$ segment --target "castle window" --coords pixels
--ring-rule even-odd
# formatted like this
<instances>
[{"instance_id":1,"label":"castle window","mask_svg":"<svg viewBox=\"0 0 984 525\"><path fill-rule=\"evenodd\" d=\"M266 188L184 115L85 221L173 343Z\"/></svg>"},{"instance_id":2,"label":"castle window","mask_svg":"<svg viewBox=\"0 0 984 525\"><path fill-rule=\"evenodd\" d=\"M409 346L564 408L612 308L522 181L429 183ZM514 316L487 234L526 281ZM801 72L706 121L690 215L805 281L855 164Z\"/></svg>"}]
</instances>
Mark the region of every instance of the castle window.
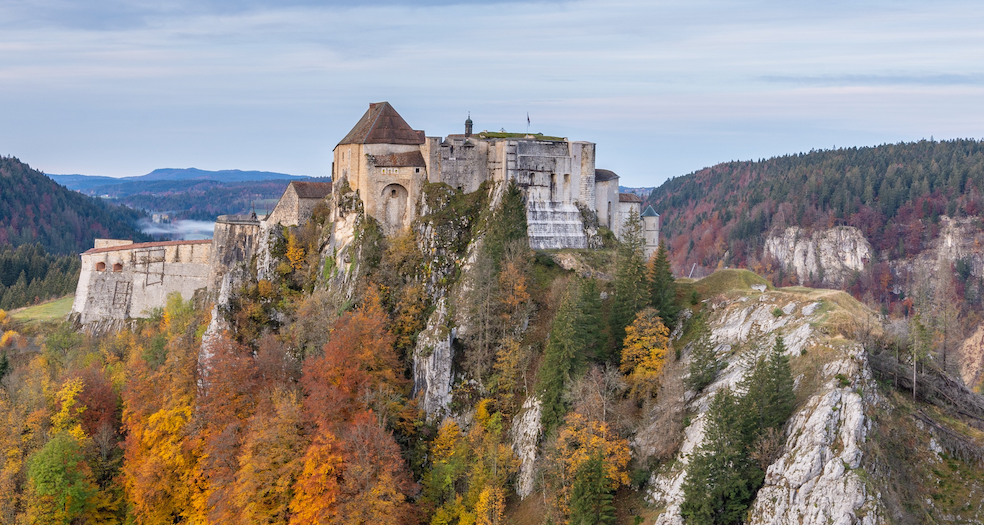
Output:
<instances>
[{"instance_id":1,"label":"castle window","mask_svg":"<svg viewBox=\"0 0 984 525\"><path fill-rule=\"evenodd\" d=\"M391 191L391 197L395 198L397 195L397 191L398 190L394 189L392 190Z\"/></svg>"},{"instance_id":2,"label":"castle window","mask_svg":"<svg viewBox=\"0 0 984 525\"><path fill-rule=\"evenodd\" d=\"M123 265L120 263L115 263L113 266L113 272L122 272L123 268Z\"/></svg>"},{"instance_id":3,"label":"castle window","mask_svg":"<svg viewBox=\"0 0 984 525\"><path fill-rule=\"evenodd\" d=\"M420 168L415 168L415 173L420 173Z\"/></svg>"},{"instance_id":4,"label":"castle window","mask_svg":"<svg viewBox=\"0 0 984 525\"><path fill-rule=\"evenodd\" d=\"M96 265L96 271L105 271L106 269L106 263L104 262L98 262Z\"/></svg>"}]
</instances>

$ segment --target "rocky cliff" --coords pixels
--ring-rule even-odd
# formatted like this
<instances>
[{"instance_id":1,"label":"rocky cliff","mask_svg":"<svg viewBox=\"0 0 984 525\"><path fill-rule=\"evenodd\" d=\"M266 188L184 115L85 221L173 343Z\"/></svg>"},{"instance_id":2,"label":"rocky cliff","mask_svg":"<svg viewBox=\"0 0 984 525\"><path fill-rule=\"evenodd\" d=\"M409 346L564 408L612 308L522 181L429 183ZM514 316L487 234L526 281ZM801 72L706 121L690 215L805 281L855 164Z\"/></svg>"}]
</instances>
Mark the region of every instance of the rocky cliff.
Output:
<instances>
[{"instance_id":1,"label":"rocky cliff","mask_svg":"<svg viewBox=\"0 0 984 525\"><path fill-rule=\"evenodd\" d=\"M655 524L682 524L683 485L691 459L703 441L709 402L720 388L737 389L752 365L770 346L775 335L784 337L792 364L796 386L797 406L783 433L781 451L766 469L765 481L746 517L749 524L914 523L933 515L938 521L959 522L969 516L980 517L981 505L967 500L942 502L928 484L940 487L954 482L953 470L961 468L975 472L966 478L966 491L973 493L982 486L979 465L973 460L956 467L955 451L941 448L939 434L960 435L963 442L978 451L977 432L962 421L951 420L946 430L933 429L942 417L937 413L932 424L920 422L925 409L908 403L892 387L875 381L868 352L879 332L879 319L843 292L770 289L762 293L741 286L705 301L716 354L726 365L716 380L699 395L688 391L686 410L690 415L676 459L663 466L652 478L648 494L661 511ZM921 502L900 502L900 495L909 485L925 487ZM885 452L903 441L913 449ZM895 464L899 457L910 457L907 469Z\"/></svg>"},{"instance_id":2,"label":"rocky cliff","mask_svg":"<svg viewBox=\"0 0 984 525\"><path fill-rule=\"evenodd\" d=\"M791 269L797 276L800 283L819 282L835 286L842 286L857 272L863 271L871 260L872 252L869 242L857 228L843 226L808 233L797 227L789 227L780 233L771 235L765 241L764 253L776 258L783 267Z\"/></svg>"}]
</instances>

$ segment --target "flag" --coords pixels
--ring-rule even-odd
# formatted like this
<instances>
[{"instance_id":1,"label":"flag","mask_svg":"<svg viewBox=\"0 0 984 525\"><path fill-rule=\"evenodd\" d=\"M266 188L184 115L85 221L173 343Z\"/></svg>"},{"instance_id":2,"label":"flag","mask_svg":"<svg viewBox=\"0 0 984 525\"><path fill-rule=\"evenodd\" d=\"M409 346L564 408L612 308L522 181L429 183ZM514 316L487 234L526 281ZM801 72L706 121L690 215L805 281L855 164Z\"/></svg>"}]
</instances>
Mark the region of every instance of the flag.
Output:
<instances>
[{"instance_id":1,"label":"flag","mask_svg":"<svg viewBox=\"0 0 984 525\"><path fill-rule=\"evenodd\" d=\"M527 115L528 127L530 124L530 118L528 113Z\"/></svg>"}]
</instances>

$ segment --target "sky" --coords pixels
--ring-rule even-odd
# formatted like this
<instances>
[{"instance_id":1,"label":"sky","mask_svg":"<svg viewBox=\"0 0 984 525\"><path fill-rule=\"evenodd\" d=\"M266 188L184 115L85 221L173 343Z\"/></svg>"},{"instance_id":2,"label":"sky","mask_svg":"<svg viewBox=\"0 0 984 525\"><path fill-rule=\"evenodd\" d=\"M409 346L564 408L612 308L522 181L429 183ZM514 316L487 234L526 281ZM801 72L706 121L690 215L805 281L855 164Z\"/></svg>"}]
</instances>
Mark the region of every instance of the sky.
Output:
<instances>
[{"instance_id":1,"label":"sky","mask_svg":"<svg viewBox=\"0 0 984 525\"><path fill-rule=\"evenodd\" d=\"M316 176L330 176L333 148L373 102L389 100L411 126L435 137L460 132L470 111L476 130L526 131L528 114L531 131L597 143L597 167L616 170L625 186L651 186L720 162L765 158L819 149L936 139L984 137L984 6L978 1L715 1L551 1L521 2L446 0L353 2L300 0L0 0L0 154L12 155L47 173L134 176L159 168L244 169Z\"/></svg>"}]
</instances>

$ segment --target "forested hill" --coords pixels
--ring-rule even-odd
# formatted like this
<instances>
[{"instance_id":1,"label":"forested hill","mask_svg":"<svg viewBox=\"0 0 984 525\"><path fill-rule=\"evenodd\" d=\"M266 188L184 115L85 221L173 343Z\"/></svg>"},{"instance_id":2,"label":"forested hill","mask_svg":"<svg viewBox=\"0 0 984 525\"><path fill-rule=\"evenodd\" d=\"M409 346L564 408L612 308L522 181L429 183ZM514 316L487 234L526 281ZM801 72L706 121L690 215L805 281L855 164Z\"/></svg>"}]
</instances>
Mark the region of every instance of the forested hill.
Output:
<instances>
[{"instance_id":1,"label":"forested hill","mask_svg":"<svg viewBox=\"0 0 984 525\"><path fill-rule=\"evenodd\" d=\"M841 225L855 226L861 230L879 256L902 258L917 254L938 234L940 215L953 217L978 216L984 209L984 143L973 140L925 141L911 143L819 151L755 161L724 163L667 181L655 189L647 201L661 214L663 238L667 241L675 271L688 271L692 264L711 269L723 261L723 265L751 267L761 252L767 233L789 226L799 226L808 230Z\"/></svg>"},{"instance_id":2,"label":"forested hill","mask_svg":"<svg viewBox=\"0 0 984 525\"><path fill-rule=\"evenodd\" d=\"M14 246L31 243L40 243L47 252L64 254L84 251L92 247L94 238L118 238L140 240L149 240L148 236L136 230L135 225L142 213L127 208L112 205L67 189L14 157L0 157L0 245L10 244Z\"/></svg>"}]
</instances>

